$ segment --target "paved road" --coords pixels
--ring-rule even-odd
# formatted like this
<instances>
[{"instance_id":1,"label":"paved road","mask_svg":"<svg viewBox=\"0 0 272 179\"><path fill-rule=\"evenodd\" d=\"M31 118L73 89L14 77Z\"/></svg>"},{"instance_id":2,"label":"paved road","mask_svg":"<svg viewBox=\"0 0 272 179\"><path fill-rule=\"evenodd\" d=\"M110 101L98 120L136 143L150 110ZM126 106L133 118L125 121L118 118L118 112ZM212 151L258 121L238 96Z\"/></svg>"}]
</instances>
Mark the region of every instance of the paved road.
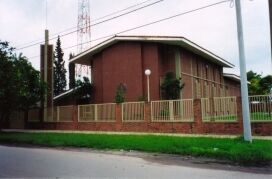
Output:
<instances>
[{"instance_id":1,"label":"paved road","mask_svg":"<svg viewBox=\"0 0 272 179\"><path fill-rule=\"evenodd\" d=\"M158 157L150 157L151 154L145 154L147 157L140 157L137 153L133 156L103 152L82 150L61 150L41 148L26 148L20 147L0 146L0 177L80 177L88 177L131 178L188 178L192 179L197 178L217 178L215 179L228 178L250 179L257 178L259 179L272 178L272 175L250 172L216 169L207 168L184 165L176 161L177 157L171 159L167 159Z\"/></svg>"}]
</instances>

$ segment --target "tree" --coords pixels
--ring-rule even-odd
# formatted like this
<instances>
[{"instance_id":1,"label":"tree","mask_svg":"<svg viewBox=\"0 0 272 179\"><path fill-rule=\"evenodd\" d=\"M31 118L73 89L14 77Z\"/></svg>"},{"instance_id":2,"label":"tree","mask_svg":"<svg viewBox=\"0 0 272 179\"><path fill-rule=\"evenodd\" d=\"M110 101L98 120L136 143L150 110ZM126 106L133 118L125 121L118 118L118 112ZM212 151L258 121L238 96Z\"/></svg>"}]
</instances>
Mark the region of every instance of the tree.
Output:
<instances>
[{"instance_id":1,"label":"tree","mask_svg":"<svg viewBox=\"0 0 272 179\"><path fill-rule=\"evenodd\" d=\"M272 87L272 76L270 75L268 75L264 77L261 77L263 76L252 71L248 71L250 72L247 72L247 78L250 83L248 84L249 94L250 95L262 95L269 94L270 91Z\"/></svg>"},{"instance_id":2,"label":"tree","mask_svg":"<svg viewBox=\"0 0 272 179\"><path fill-rule=\"evenodd\" d=\"M27 58L21 54L18 55L20 56L14 56L14 64L16 75L17 78L18 76L18 81L17 85L19 86L17 93L18 93L18 98L19 102L18 105L19 109L25 110L25 111L29 109L29 108L37 103L41 98L41 94L44 93L45 88L44 90L45 85L41 82L40 78L40 74L39 71L35 70L32 66L30 62L28 62Z\"/></svg>"},{"instance_id":3,"label":"tree","mask_svg":"<svg viewBox=\"0 0 272 179\"><path fill-rule=\"evenodd\" d=\"M9 47L9 43L0 41L0 80L0 125L8 120L10 113L12 109L16 108L17 98L17 92L16 94L17 88L17 84L16 82L18 81L14 76L15 73L14 66L12 59L13 53L13 48Z\"/></svg>"},{"instance_id":4,"label":"tree","mask_svg":"<svg viewBox=\"0 0 272 179\"><path fill-rule=\"evenodd\" d=\"M45 86L40 80L40 76L39 71L35 70L32 66L28 61L26 57L21 54L18 56L13 53L13 48L10 48L8 42L0 42L0 88L0 123L7 122L11 113L17 110L27 111L31 106L36 106L37 102L41 100L41 94L43 94L45 90L44 87Z\"/></svg>"},{"instance_id":5,"label":"tree","mask_svg":"<svg viewBox=\"0 0 272 179\"><path fill-rule=\"evenodd\" d=\"M272 75L268 75L264 77L259 81L260 86L260 90L261 94L269 94L272 88Z\"/></svg>"},{"instance_id":6,"label":"tree","mask_svg":"<svg viewBox=\"0 0 272 179\"><path fill-rule=\"evenodd\" d=\"M75 83L76 85L75 78L75 63L73 63L69 62L69 89L75 88ZM70 53L69 58L70 59L72 59L74 55Z\"/></svg>"},{"instance_id":7,"label":"tree","mask_svg":"<svg viewBox=\"0 0 272 179\"><path fill-rule=\"evenodd\" d=\"M124 84L120 83L117 88L115 98L115 102L118 104L123 103L125 101L125 97L124 97L126 90L126 86Z\"/></svg>"},{"instance_id":8,"label":"tree","mask_svg":"<svg viewBox=\"0 0 272 179\"><path fill-rule=\"evenodd\" d=\"M254 72L253 71L249 71L248 73L247 71L247 79L250 83L249 82L248 87L249 95L255 95L259 94L260 90L260 85L259 83L261 79L261 75Z\"/></svg>"},{"instance_id":9,"label":"tree","mask_svg":"<svg viewBox=\"0 0 272 179\"><path fill-rule=\"evenodd\" d=\"M58 35L54 57L55 57L54 62L54 96L58 95L65 91L67 83L66 80L66 72L67 72L65 68L65 61L63 60L63 56L64 54L61 47L61 42L59 37Z\"/></svg>"},{"instance_id":10,"label":"tree","mask_svg":"<svg viewBox=\"0 0 272 179\"><path fill-rule=\"evenodd\" d=\"M90 102L92 96L93 90L93 85L92 85L87 77L83 77L83 81L79 80L77 80L75 85L76 85L74 92L75 96L77 101L81 103L86 103Z\"/></svg>"},{"instance_id":11,"label":"tree","mask_svg":"<svg viewBox=\"0 0 272 179\"><path fill-rule=\"evenodd\" d=\"M180 96L180 92L184 86L184 84L181 84L181 79L178 79L176 78L174 73L173 72L169 72L167 73L166 73L162 84L161 85L162 94L163 98L168 100L173 99L178 99Z\"/></svg>"}]
</instances>

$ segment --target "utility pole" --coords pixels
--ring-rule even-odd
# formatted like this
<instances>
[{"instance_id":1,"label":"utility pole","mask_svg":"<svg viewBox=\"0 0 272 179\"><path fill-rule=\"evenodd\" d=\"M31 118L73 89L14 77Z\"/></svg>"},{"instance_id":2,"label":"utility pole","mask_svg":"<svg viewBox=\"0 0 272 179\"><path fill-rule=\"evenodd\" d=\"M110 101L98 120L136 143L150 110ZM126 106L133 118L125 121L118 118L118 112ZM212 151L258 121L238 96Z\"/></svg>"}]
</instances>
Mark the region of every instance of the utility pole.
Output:
<instances>
[{"instance_id":1,"label":"utility pole","mask_svg":"<svg viewBox=\"0 0 272 179\"><path fill-rule=\"evenodd\" d=\"M44 82L47 83L48 81L48 74L47 76L48 70L48 47L49 33L47 29L45 31L45 37L44 52ZM48 96L47 91L46 89L46 95L44 97L44 101L45 101L43 105L45 106L43 106L44 112L43 114L44 118L42 119L47 120L48 112L48 105L47 100Z\"/></svg>"},{"instance_id":2,"label":"utility pole","mask_svg":"<svg viewBox=\"0 0 272 179\"><path fill-rule=\"evenodd\" d=\"M41 59L40 63L41 77L41 81L45 82L46 86L47 86L45 91L46 91L43 97L41 102L42 112L42 121L51 120L53 120L53 45L50 45L49 42L49 32L46 28L45 33L45 44L41 45Z\"/></svg>"},{"instance_id":3,"label":"utility pole","mask_svg":"<svg viewBox=\"0 0 272 179\"><path fill-rule=\"evenodd\" d=\"M241 6L240 0L235 0L236 9L237 29L238 35L239 55L240 72L241 80L241 88L242 106L243 120L244 140L247 141L252 142L251 126L250 119L249 105L248 92L247 80L246 69L245 55L244 48L243 29L242 23Z\"/></svg>"},{"instance_id":4,"label":"utility pole","mask_svg":"<svg viewBox=\"0 0 272 179\"><path fill-rule=\"evenodd\" d=\"M268 0L269 15L270 29L270 37L271 45L270 43L271 47L271 54L272 52L272 1L270 0ZM272 64L272 58L271 60L271 66ZM272 57L272 54L271 55Z\"/></svg>"}]
</instances>

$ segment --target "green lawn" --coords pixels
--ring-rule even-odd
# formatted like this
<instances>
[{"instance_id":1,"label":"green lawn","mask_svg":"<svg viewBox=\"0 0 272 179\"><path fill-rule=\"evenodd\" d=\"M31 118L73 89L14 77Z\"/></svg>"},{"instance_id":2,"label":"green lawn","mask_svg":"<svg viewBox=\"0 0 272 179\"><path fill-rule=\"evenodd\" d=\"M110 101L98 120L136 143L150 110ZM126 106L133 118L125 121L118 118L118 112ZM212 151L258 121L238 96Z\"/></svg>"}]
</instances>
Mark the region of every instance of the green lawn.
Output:
<instances>
[{"instance_id":1,"label":"green lawn","mask_svg":"<svg viewBox=\"0 0 272 179\"><path fill-rule=\"evenodd\" d=\"M266 121L272 121L272 111L269 115L268 111L267 113L263 112L254 112L256 113L252 113L250 114L252 122L253 121L261 121L259 120L263 121L261 120Z\"/></svg>"},{"instance_id":2,"label":"green lawn","mask_svg":"<svg viewBox=\"0 0 272 179\"><path fill-rule=\"evenodd\" d=\"M97 149L112 149L135 150L142 151L184 155L199 156L223 159L229 160L236 163L247 165L267 165L271 164L272 156L272 141L264 140L255 140L251 143L244 142L241 138L229 139L231 138L219 138L197 137L158 136L152 135L127 135L105 134L83 134L61 133L12 133L0 132L0 143L11 143L34 144L54 147L57 146L62 146L83 147Z\"/></svg>"},{"instance_id":3,"label":"green lawn","mask_svg":"<svg viewBox=\"0 0 272 179\"><path fill-rule=\"evenodd\" d=\"M226 122L233 122L237 121L237 116L230 115L228 116L214 116L204 117L204 122L221 122L219 121ZM256 113L252 113L250 114L251 118L251 121L272 121L272 111L269 115L268 111L267 113L263 112L254 112Z\"/></svg>"},{"instance_id":4,"label":"green lawn","mask_svg":"<svg viewBox=\"0 0 272 179\"><path fill-rule=\"evenodd\" d=\"M214 116L204 117L204 120L202 121L207 122L221 122L219 121L224 122L236 122L237 120L237 116L231 115L226 115L224 116Z\"/></svg>"}]
</instances>

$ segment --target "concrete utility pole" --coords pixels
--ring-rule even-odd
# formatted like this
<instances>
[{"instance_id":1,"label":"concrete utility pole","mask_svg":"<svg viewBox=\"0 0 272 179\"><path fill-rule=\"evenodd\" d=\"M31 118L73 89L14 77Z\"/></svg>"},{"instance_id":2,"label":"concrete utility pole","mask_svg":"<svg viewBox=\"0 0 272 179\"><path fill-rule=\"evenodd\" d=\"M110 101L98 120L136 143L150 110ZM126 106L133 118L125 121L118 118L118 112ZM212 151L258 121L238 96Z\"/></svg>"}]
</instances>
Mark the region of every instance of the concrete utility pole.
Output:
<instances>
[{"instance_id":1,"label":"concrete utility pole","mask_svg":"<svg viewBox=\"0 0 272 179\"><path fill-rule=\"evenodd\" d=\"M270 29L270 35L271 45L270 43L271 47L271 54L272 52L272 1L270 0L268 0L269 8L269 15ZM272 62L272 58L271 61ZM270 64L272 65L272 63Z\"/></svg>"},{"instance_id":2,"label":"concrete utility pole","mask_svg":"<svg viewBox=\"0 0 272 179\"><path fill-rule=\"evenodd\" d=\"M40 64L41 76L41 81L45 82L47 87L46 90L46 92L43 99L42 100L41 104L42 110L42 117L43 121L46 120L52 120L53 118L53 45L49 45L49 31L47 30L45 30L45 44L43 45L41 45L41 60Z\"/></svg>"},{"instance_id":3,"label":"concrete utility pole","mask_svg":"<svg viewBox=\"0 0 272 179\"><path fill-rule=\"evenodd\" d=\"M242 24L241 5L240 0L235 0L236 9L237 29L238 34L239 54L240 73L241 79L241 88L242 104L243 122L244 136L244 140L247 141L252 142L251 126L250 119L249 105L248 92L247 80L246 69L245 54L244 49L243 30Z\"/></svg>"},{"instance_id":4,"label":"concrete utility pole","mask_svg":"<svg viewBox=\"0 0 272 179\"><path fill-rule=\"evenodd\" d=\"M44 52L44 70L45 68L44 73L44 82L47 83L48 81L48 75L47 77L48 69L48 63L47 65L48 61L48 42L49 36L48 38L49 34L47 28L45 31L45 37ZM43 105L44 105L43 108L44 106L43 119L46 120L47 120L47 114L48 116L47 110L48 112L47 106L48 108L47 99L47 92L46 90L46 95L44 97L44 101L45 101Z\"/></svg>"}]
</instances>

